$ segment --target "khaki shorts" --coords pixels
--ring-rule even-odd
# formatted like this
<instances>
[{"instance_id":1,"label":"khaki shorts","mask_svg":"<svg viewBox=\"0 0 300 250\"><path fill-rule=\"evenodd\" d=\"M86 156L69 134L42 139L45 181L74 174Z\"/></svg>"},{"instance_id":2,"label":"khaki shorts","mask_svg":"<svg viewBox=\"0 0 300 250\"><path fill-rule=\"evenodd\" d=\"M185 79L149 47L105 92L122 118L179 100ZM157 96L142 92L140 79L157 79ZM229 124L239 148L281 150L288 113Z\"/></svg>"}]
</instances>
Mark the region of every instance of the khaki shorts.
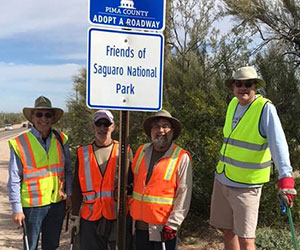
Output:
<instances>
[{"instance_id":1,"label":"khaki shorts","mask_svg":"<svg viewBox=\"0 0 300 250\"><path fill-rule=\"evenodd\" d=\"M237 188L226 186L215 180L214 185L211 201L210 221L210 225L220 229L228 229L232 230L238 236L244 238L255 238L255 233L258 219L258 215L259 205L261 194L261 187L257 188Z\"/></svg>"}]
</instances>

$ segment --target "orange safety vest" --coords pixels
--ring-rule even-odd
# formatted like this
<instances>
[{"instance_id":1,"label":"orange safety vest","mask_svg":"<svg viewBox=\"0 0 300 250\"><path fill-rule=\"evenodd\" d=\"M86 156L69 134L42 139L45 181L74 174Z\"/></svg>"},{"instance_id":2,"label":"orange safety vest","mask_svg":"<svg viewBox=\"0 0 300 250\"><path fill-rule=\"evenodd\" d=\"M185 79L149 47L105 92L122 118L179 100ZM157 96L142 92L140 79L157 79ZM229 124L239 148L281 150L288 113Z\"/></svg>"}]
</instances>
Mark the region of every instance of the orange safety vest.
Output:
<instances>
[{"instance_id":1,"label":"orange safety vest","mask_svg":"<svg viewBox=\"0 0 300 250\"><path fill-rule=\"evenodd\" d=\"M155 166L151 177L147 185L145 184L147 173L147 169L145 157L145 148L150 144L146 144L139 147L133 161L132 168L134 175L134 187L130 209L130 214L134 220L141 220L149 224L157 224L164 225L166 222L173 208L174 199L177 187L177 174L178 166L184 154L189 153L186 151L174 144L173 151L170 157L161 158Z\"/></svg>"},{"instance_id":2,"label":"orange safety vest","mask_svg":"<svg viewBox=\"0 0 300 250\"><path fill-rule=\"evenodd\" d=\"M62 200L61 194L63 193L65 176L64 175L64 171L65 159L62 146L53 133L52 134L48 154L44 149L35 136L31 132L27 132L22 134L16 138L9 141L9 145L13 148L16 154L20 159L23 167L23 177L21 185L21 202L23 207L35 207L44 206L52 203L56 203ZM67 136L61 132L60 135L62 139L63 145L65 145L67 141Z\"/></svg>"},{"instance_id":3,"label":"orange safety vest","mask_svg":"<svg viewBox=\"0 0 300 250\"><path fill-rule=\"evenodd\" d=\"M115 140L113 147L107 166L104 176L102 176L100 169L93 151L93 147L91 144L84 146L78 148L78 158L79 164L78 175L82 193L83 197L83 202L81 210L81 217L86 220L93 221L100 219L102 216L107 219L110 220L116 219L117 211L117 203L114 197L114 191L117 186L116 177L116 173L118 158L119 143Z\"/></svg>"}]
</instances>

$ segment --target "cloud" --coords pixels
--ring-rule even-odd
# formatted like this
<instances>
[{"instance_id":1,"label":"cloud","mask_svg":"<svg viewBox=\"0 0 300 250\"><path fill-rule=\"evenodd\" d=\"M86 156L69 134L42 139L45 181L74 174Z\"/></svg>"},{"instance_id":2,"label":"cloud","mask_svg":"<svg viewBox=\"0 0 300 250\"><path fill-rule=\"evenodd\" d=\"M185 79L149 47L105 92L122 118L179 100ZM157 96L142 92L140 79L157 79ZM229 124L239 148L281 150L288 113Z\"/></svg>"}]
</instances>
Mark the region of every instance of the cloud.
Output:
<instances>
[{"instance_id":1,"label":"cloud","mask_svg":"<svg viewBox=\"0 0 300 250\"><path fill-rule=\"evenodd\" d=\"M20 112L24 106L32 106L35 99L40 95L44 95L50 98L53 104L62 107L60 108L65 108L66 101L72 92L73 85L72 78L79 73L79 69L83 66L74 64L48 65L19 65L11 63L7 64L7 63L0 62L0 76L1 74L0 83L1 94L0 103L0 111L11 112Z\"/></svg>"},{"instance_id":2,"label":"cloud","mask_svg":"<svg viewBox=\"0 0 300 250\"><path fill-rule=\"evenodd\" d=\"M57 39L58 36L60 38L71 39L67 34L73 34L73 40L78 35L79 27L88 27L88 5L87 1L77 0L64 0L66 1L56 0L47 1L33 0L20 1L14 0L7 1L5 0L0 0L0 26L1 30L0 35L0 39L7 38L11 38L21 34L25 36L31 33L40 34L42 37L46 35L48 39Z\"/></svg>"}]
</instances>

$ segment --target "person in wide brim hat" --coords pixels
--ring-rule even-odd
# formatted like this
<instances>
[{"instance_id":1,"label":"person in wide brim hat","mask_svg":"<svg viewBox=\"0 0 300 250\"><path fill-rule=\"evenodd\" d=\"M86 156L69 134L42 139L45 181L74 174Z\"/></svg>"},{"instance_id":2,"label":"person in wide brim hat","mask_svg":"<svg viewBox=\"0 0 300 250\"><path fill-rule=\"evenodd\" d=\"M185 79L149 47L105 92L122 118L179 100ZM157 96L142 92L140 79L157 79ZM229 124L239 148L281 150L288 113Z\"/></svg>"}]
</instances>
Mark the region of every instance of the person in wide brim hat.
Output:
<instances>
[{"instance_id":1,"label":"person in wide brim hat","mask_svg":"<svg viewBox=\"0 0 300 250\"><path fill-rule=\"evenodd\" d=\"M32 123L33 123L32 119L32 115L33 111L38 109L43 110L51 110L53 113L53 124L57 123L61 118L64 112L62 109L56 107L52 107L51 101L47 98L43 96L39 96L35 101L35 103L34 107L24 107L23 109L23 113L26 119Z\"/></svg>"},{"instance_id":2,"label":"person in wide brim hat","mask_svg":"<svg viewBox=\"0 0 300 250\"><path fill-rule=\"evenodd\" d=\"M230 89L232 89L232 84L237 80L241 81L250 80L254 80L257 84L257 89L262 88L260 87L265 87L266 84L264 80L258 77L256 70L251 66L246 66L238 69L238 70L233 73L232 77L228 79L225 81L225 85Z\"/></svg>"},{"instance_id":3,"label":"person in wide brim hat","mask_svg":"<svg viewBox=\"0 0 300 250\"><path fill-rule=\"evenodd\" d=\"M151 138L151 130L153 122L158 119L162 118L166 119L171 123L173 131L173 140L177 139L180 134L181 130L181 125L178 119L174 118L169 112L165 110L160 110L162 111L159 111L152 116L149 117L144 120L143 127L146 134Z\"/></svg>"}]
</instances>

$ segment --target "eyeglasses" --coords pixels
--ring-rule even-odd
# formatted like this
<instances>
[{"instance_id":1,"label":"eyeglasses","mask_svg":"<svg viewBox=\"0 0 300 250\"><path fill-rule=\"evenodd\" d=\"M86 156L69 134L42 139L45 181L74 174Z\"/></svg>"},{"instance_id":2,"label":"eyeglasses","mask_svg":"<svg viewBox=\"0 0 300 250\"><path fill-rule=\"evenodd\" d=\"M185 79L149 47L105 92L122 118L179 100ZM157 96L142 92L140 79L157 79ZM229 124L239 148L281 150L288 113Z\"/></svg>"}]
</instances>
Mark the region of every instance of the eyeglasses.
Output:
<instances>
[{"instance_id":1,"label":"eyeglasses","mask_svg":"<svg viewBox=\"0 0 300 250\"><path fill-rule=\"evenodd\" d=\"M255 82L253 81L249 81L249 80L247 81L235 81L234 83L237 88L241 88L243 85L247 88L251 88L254 83L255 85Z\"/></svg>"},{"instance_id":2,"label":"eyeglasses","mask_svg":"<svg viewBox=\"0 0 300 250\"><path fill-rule=\"evenodd\" d=\"M36 112L35 115L37 118L42 118L44 116L46 118L51 118L53 115L53 113L49 112Z\"/></svg>"},{"instance_id":3,"label":"eyeglasses","mask_svg":"<svg viewBox=\"0 0 300 250\"><path fill-rule=\"evenodd\" d=\"M107 128L110 126L112 125L110 124L113 124L108 121L99 121L101 120L97 121L96 120L95 124L97 127L101 127L102 125Z\"/></svg>"}]
</instances>

